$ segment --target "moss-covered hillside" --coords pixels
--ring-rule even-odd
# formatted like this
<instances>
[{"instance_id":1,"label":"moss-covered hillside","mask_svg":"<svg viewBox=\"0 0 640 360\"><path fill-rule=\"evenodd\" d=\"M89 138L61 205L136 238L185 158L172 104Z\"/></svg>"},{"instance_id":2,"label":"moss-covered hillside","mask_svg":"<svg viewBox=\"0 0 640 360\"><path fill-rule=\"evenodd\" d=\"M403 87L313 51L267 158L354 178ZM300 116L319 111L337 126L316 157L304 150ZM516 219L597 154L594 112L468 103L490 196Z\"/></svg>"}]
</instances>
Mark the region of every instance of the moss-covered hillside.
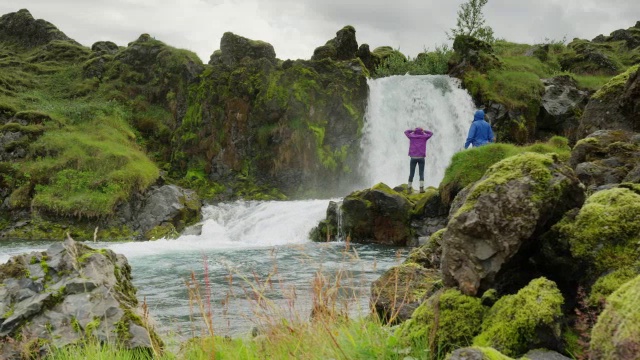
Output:
<instances>
[{"instance_id":1,"label":"moss-covered hillside","mask_svg":"<svg viewBox=\"0 0 640 360\"><path fill-rule=\"evenodd\" d=\"M340 185L348 182L358 158L358 139L362 127L367 92L366 79L367 70L354 54L352 60L344 61L328 58L316 61L283 61L276 59L271 45L226 33L208 65L204 63L192 52L171 47L145 33L123 48L109 41L97 42L89 49L72 40L47 21L34 19L26 9L0 17L0 200L2 207L0 230L21 219L33 219L93 222L110 218L118 206L144 192L153 184L172 183L196 190L206 200L237 198L272 199L309 195L336 195ZM252 46L261 47L271 51L253 51Z\"/></svg>"}]
</instances>

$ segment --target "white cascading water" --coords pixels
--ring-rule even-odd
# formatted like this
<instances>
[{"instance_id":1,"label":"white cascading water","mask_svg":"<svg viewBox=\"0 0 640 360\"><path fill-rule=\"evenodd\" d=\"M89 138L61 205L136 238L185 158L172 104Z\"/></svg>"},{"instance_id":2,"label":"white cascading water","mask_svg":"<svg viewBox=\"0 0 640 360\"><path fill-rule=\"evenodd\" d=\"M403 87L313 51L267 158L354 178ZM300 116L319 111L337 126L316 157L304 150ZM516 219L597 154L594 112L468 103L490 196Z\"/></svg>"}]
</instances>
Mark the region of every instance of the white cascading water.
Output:
<instances>
[{"instance_id":1,"label":"white cascading water","mask_svg":"<svg viewBox=\"0 0 640 360\"><path fill-rule=\"evenodd\" d=\"M466 90L461 89L458 80L447 76L425 75L427 76L394 76L368 81L369 89L369 98L361 145L363 157L361 168L364 183L361 187L369 187L381 181L391 187L407 183L409 175L409 160L408 153L409 141L404 134L404 130L422 127L433 132L434 136L427 142L427 154L425 168L425 186L438 186L453 155L462 148L475 110L473 102ZM417 168L414 180L414 188L418 185Z\"/></svg>"}]
</instances>

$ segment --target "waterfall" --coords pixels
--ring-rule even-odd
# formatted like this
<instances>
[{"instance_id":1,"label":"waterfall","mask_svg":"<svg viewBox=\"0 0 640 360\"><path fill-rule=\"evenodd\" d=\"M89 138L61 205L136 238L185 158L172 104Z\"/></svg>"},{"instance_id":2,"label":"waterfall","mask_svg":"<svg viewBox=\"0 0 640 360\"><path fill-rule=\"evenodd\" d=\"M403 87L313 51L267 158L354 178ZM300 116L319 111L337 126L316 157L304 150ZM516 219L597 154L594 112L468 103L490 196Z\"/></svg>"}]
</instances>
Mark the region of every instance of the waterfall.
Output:
<instances>
[{"instance_id":1,"label":"waterfall","mask_svg":"<svg viewBox=\"0 0 640 360\"><path fill-rule=\"evenodd\" d=\"M404 130L422 127L433 132L434 136L427 142L427 155L425 167L425 186L438 186L453 155L463 147L475 108L470 95L460 87L459 80L446 76L394 76L368 81L369 89L369 98L361 145L363 158L360 169L363 179L362 187L368 187L381 182L393 187L407 182L409 173L409 160L408 153L409 141L404 134ZM414 184L418 183L417 169Z\"/></svg>"}]
</instances>

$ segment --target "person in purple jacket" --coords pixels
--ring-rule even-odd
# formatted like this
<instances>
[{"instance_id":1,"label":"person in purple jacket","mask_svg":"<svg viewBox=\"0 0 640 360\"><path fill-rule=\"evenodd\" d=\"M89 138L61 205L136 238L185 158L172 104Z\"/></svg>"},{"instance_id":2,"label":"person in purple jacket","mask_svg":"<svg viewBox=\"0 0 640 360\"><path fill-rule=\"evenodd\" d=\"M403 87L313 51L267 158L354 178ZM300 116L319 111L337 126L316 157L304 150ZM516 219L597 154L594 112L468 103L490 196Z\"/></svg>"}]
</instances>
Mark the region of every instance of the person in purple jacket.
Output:
<instances>
[{"instance_id":1,"label":"person in purple jacket","mask_svg":"<svg viewBox=\"0 0 640 360\"><path fill-rule=\"evenodd\" d=\"M432 137L433 133L420 127L418 127L413 130L407 130L403 133L410 139L409 154L407 154L411 157L410 164L410 173L408 183L408 192L412 193L412 183L415 173L415 168L417 164L419 168L420 186L420 192L424 194L424 172L426 152L426 144L428 139Z\"/></svg>"}]
</instances>

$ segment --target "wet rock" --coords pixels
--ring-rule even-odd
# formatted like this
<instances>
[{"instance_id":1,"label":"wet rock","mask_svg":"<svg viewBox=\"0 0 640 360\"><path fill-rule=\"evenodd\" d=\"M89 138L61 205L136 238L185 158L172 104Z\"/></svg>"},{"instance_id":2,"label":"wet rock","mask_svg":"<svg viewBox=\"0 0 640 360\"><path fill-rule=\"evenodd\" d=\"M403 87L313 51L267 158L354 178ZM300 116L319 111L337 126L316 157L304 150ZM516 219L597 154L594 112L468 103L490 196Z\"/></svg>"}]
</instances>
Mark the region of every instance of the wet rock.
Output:
<instances>
[{"instance_id":1,"label":"wet rock","mask_svg":"<svg viewBox=\"0 0 640 360\"><path fill-rule=\"evenodd\" d=\"M189 224L193 223L199 218L201 205L200 201L196 193L191 190L186 190L173 185L164 185L149 192L142 207L136 217L138 227L143 234L146 234L146 238L159 238L182 230ZM153 233L153 229L160 229L160 233Z\"/></svg>"}]
</instances>

